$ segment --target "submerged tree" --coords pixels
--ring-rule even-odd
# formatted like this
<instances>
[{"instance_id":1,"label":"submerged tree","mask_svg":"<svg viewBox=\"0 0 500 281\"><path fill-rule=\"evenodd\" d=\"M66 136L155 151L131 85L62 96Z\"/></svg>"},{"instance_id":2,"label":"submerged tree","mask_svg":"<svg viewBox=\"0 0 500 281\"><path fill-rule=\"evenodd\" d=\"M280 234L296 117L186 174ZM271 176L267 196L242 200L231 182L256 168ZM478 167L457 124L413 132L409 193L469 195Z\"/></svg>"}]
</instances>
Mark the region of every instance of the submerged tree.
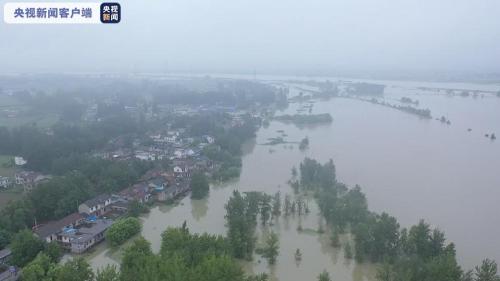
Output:
<instances>
[{"instance_id":1,"label":"submerged tree","mask_svg":"<svg viewBox=\"0 0 500 281\"><path fill-rule=\"evenodd\" d=\"M476 266L475 268L475 272L474 272L476 279L476 281L500 281L500 276L497 275L497 270L498 270L496 262L488 259L484 259L481 265L482 266Z\"/></svg>"},{"instance_id":2,"label":"submerged tree","mask_svg":"<svg viewBox=\"0 0 500 281\"><path fill-rule=\"evenodd\" d=\"M279 238L277 234L273 232L271 232L266 238L265 245L263 249L262 250L262 256L266 258L268 261L268 263L272 265L275 264L277 258L279 254Z\"/></svg>"},{"instance_id":3,"label":"submerged tree","mask_svg":"<svg viewBox=\"0 0 500 281\"><path fill-rule=\"evenodd\" d=\"M331 244L334 248L338 248L340 247L340 243L339 232L337 228L334 228L332 232L331 239Z\"/></svg>"},{"instance_id":4,"label":"submerged tree","mask_svg":"<svg viewBox=\"0 0 500 281\"><path fill-rule=\"evenodd\" d=\"M392 268L391 264L387 263L384 263L383 265L378 268L377 272L376 277L378 281L395 281L393 268Z\"/></svg>"},{"instance_id":5,"label":"submerged tree","mask_svg":"<svg viewBox=\"0 0 500 281\"><path fill-rule=\"evenodd\" d=\"M294 256L296 262L298 262L302 260L302 254L300 250L300 249L297 248L295 253Z\"/></svg>"},{"instance_id":6,"label":"submerged tree","mask_svg":"<svg viewBox=\"0 0 500 281\"><path fill-rule=\"evenodd\" d=\"M325 269L318 277L318 281L331 281L331 279L329 274Z\"/></svg>"},{"instance_id":7,"label":"submerged tree","mask_svg":"<svg viewBox=\"0 0 500 281\"><path fill-rule=\"evenodd\" d=\"M291 213L291 203L292 205L290 195L286 194L288 195L285 195L284 204L284 215L287 216Z\"/></svg>"},{"instance_id":8,"label":"submerged tree","mask_svg":"<svg viewBox=\"0 0 500 281\"><path fill-rule=\"evenodd\" d=\"M274 195L273 199L272 208L272 214L275 218L280 216L281 212L281 195L279 191Z\"/></svg>"},{"instance_id":9,"label":"submerged tree","mask_svg":"<svg viewBox=\"0 0 500 281\"><path fill-rule=\"evenodd\" d=\"M344 257L347 259L352 259L353 257L353 251L350 243L348 242L347 241L344 245Z\"/></svg>"},{"instance_id":10,"label":"submerged tree","mask_svg":"<svg viewBox=\"0 0 500 281\"><path fill-rule=\"evenodd\" d=\"M264 194L262 194L262 197L260 203L260 209L261 221L263 225L266 225L270 218L272 209L271 202L272 199L270 195Z\"/></svg>"},{"instance_id":11,"label":"submerged tree","mask_svg":"<svg viewBox=\"0 0 500 281\"><path fill-rule=\"evenodd\" d=\"M308 137L304 137L306 138L302 139L299 145L299 149L302 150L303 150L307 149L309 145L309 141Z\"/></svg>"},{"instance_id":12,"label":"submerged tree","mask_svg":"<svg viewBox=\"0 0 500 281\"><path fill-rule=\"evenodd\" d=\"M190 185L192 193L191 194L191 198L194 199L201 199L207 196L209 192L209 185L208 180L206 177L203 173L197 173L192 176Z\"/></svg>"},{"instance_id":13,"label":"submerged tree","mask_svg":"<svg viewBox=\"0 0 500 281\"><path fill-rule=\"evenodd\" d=\"M259 209L259 196L254 193L249 193L243 196L237 191L234 191L232 196L226 205L226 216L225 216L228 228L228 238L232 247L233 255L237 258L246 259L250 260L254 251L255 241L255 231Z\"/></svg>"},{"instance_id":14,"label":"submerged tree","mask_svg":"<svg viewBox=\"0 0 500 281\"><path fill-rule=\"evenodd\" d=\"M95 281L119 281L120 279L120 274L115 265L111 265L107 264L104 268L100 269L97 270L97 275L96 273Z\"/></svg>"}]
</instances>

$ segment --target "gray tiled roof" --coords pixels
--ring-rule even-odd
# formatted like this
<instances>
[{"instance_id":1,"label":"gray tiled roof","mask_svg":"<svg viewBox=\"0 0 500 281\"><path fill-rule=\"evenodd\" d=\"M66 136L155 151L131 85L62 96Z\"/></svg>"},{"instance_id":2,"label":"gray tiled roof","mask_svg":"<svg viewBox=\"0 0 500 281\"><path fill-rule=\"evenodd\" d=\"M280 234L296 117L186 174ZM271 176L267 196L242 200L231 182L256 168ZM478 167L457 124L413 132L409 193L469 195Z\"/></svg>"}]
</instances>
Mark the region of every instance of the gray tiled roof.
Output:
<instances>
[{"instance_id":1,"label":"gray tiled roof","mask_svg":"<svg viewBox=\"0 0 500 281\"><path fill-rule=\"evenodd\" d=\"M42 226L35 230L35 232L40 238L44 239L49 236L53 234L55 234L59 232L65 227L74 223L83 218L80 214L76 213L74 213L67 216L60 220L56 221L52 221Z\"/></svg>"},{"instance_id":2,"label":"gray tiled roof","mask_svg":"<svg viewBox=\"0 0 500 281\"><path fill-rule=\"evenodd\" d=\"M70 234L68 235L70 239L71 243L84 243L90 240L96 235L103 232L113 224L113 220L107 220L101 219L103 220L98 220L94 223L90 224L90 226L86 227L82 227L77 230L76 233Z\"/></svg>"},{"instance_id":3,"label":"gray tiled roof","mask_svg":"<svg viewBox=\"0 0 500 281\"><path fill-rule=\"evenodd\" d=\"M83 204L87 205L88 207L97 206L98 204L102 204L107 200L111 198L112 197L108 194L102 194L95 197L84 202Z\"/></svg>"},{"instance_id":4,"label":"gray tiled roof","mask_svg":"<svg viewBox=\"0 0 500 281\"><path fill-rule=\"evenodd\" d=\"M108 228L113 224L113 221L111 220L107 220L101 219L103 220L98 220L94 223L92 223L90 227L82 227L77 231L80 233L95 235L100 233L104 231Z\"/></svg>"}]
</instances>

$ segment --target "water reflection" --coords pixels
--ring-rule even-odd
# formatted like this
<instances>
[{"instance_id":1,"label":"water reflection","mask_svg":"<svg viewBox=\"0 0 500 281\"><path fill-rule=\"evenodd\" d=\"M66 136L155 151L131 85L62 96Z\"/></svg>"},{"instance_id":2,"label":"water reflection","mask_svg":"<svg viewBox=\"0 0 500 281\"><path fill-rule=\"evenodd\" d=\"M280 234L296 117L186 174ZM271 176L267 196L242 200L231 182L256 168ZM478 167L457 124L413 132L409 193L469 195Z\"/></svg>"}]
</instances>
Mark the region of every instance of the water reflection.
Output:
<instances>
[{"instance_id":1,"label":"water reflection","mask_svg":"<svg viewBox=\"0 0 500 281\"><path fill-rule=\"evenodd\" d=\"M208 199L203 199L199 200L191 200L191 207L192 205L191 211L192 209L191 213L194 219L198 221L206 216L208 209Z\"/></svg>"}]
</instances>

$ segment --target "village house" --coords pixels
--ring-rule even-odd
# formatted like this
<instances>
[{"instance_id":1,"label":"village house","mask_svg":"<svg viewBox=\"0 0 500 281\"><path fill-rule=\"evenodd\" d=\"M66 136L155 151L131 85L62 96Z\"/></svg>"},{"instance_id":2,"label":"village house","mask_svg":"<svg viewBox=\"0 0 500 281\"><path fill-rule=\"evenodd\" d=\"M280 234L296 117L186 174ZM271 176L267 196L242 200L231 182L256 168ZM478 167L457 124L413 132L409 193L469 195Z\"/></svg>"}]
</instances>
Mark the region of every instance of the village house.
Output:
<instances>
[{"instance_id":1,"label":"village house","mask_svg":"<svg viewBox=\"0 0 500 281\"><path fill-rule=\"evenodd\" d=\"M80 254L85 252L93 246L105 239L105 232L113 223L113 221L109 219L99 219L91 223L82 225L80 228L75 229L63 231L61 235L62 239L62 244L65 249L69 249L73 253Z\"/></svg>"},{"instance_id":2,"label":"village house","mask_svg":"<svg viewBox=\"0 0 500 281\"><path fill-rule=\"evenodd\" d=\"M17 156L15 158L14 156L14 161L15 165L19 166L23 166L23 165L27 164L27 162L23 157Z\"/></svg>"},{"instance_id":3,"label":"village house","mask_svg":"<svg viewBox=\"0 0 500 281\"><path fill-rule=\"evenodd\" d=\"M42 183L48 180L52 177L51 176L45 175L42 174L37 172L31 171L22 171L15 174L15 181L17 185L22 185L24 189L25 192L30 192L33 188Z\"/></svg>"},{"instance_id":4,"label":"village house","mask_svg":"<svg viewBox=\"0 0 500 281\"><path fill-rule=\"evenodd\" d=\"M176 178L188 178L190 175L188 166L180 165L176 165L175 167L174 165L173 171Z\"/></svg>"},{"instance_id":5,"label":"village house","mask_svg":"<svg viewBox=\"0 0 500 281\"><path fill-rule=\"evenodd\" d=\"M106 194L101 194L101 195L86 201L78 206L79 213L88 215L101 216L112 209L108 206L112 203L112 198L110 195Z\"/></svg>"},{"instance_id":6,"label":"village house","mask_svg":"<svg viewBox=\"0 0 500 281\"><path fill-rule=\"evenodd\" d=\"M194 171L206 171L212 166L212 162L205 157L201 156L195 156L197 157L178 159L174 159L172 163L173 165L173 171L176 178L183 178L190 179Z\"/></svg>"},{"instance_id":7,"label":"village house","mask_svg":"<svg viewBox=\"0 0 500 281\"><path fill-rule=\"evenodd\" d=\"M211 136L208 135L204 135L203 138L205 142L209 144L213 144L215 142L215 138Z\"/></svg>"},{"instance_id":8,"label":"village house","mask_svg":"<svg viewBox=\"0 0 500 281\"><path fill-rule=\"evenodd\" d=\"M46 224L38 226L35 226L34 231L37 236L42 240L44 240L48 243L60 240L60 238L58 238L58 234L62 231L67 228L74 228L82 224L86 220L81 214L77 213L73 213L57 221L52 221Z\"/></svg>"},{"instance_id":9,"label":"village house","mask_svg":"<svg viewBox=\"0 0 500 281\"><path fill-rule=\"evenodd\" d=\"M177 159L184 158L185 156L184 150L182 149L176 149L173 154L173 158L172 156L171 159Z\"/></svg>"},{"instance_id":10,"label":"village house","mask_svg":"<svg viewBox=\"0 0 500 281\"><path fill-rule=\"evenodd\" d=\"M0 188L7 188L11 186L12 184L11 179L7 177L4 177L0 176Z\"/></svg>"},{"instance_id":11,"label":"village house","mask_svg":"<svg viewBox=\"0 0 500 281\"><path fill-rule=\"evenodd\" d=\"M162 170L160 169L153 169L148 171L141 177L141 181L148 181L156 178L162 176Z\"/></svg>"},{"instance_id":12,"label":"village house","mask_svg":"<svg viewBox=\"0 0 500 281\"><path fill-rule=\"evenodd\" d=\"M148 184L143 182L144 183L139 183L132 186L123 190L119 193L119 196L129 201L137 201L141 203L148 203L152 195L151 192L150 188Z\"/></svg>"},{"instance_id":13,"label":"village house","mask_svg":"<svg viewBox=\"0 0 500 281\"><path fill-rule=\"evenodd\" d=\"M39 238L47 242L47 243L54 242L58 243L62 248L75 253L82 253L88 250L89 248L103 240L105 231L113 224L112 220L106 219L85 219L82 214L75 213L57 221L50 222L35 229L34 232Z\"/></svg>"},{"instance_id":14,"label":"village house","mask_svg":"<svg viewBox=\"0 0 500 281\"><path fill-rule=\"evenodd\" d=\"M194 169L198 171L204 172L208 172L212 170L214 168L214 164L212 160L205 156L199 156L194 159Z\"/></svg>"},{"instance_id":15,"label":"village house","mask_svg":"<svg viewBox=\"0 0 500 281\"><path fill-rule=\"evenodd\" d=\"M168 200L167 195L165 191L168 186L168 180L163 176L148 180L149 186L153 192L156 196L157 201L164 201Z\"/></svg>"},{"instance_id":16,"label":"village house","mask_svg":"<svg viewBox=\"0 0 500 281\"><path fill-rule=\"evenodd\" d=\"M172 184L165 188L164 193L165 200L171 200L186 193L190 191L190 188L189 181L180 179L176 179Z\"/></svg>"},{"instance_id":17,"label":"village house","mask_svg":"<svg viewBox=\"0 0 500 281\"><path fill-rule=\"evenodd\" d=\"M140 159L138 160L151 161L160 160L163 158L162 156L152 152L142 151L136 151L135 154L135 158Z\"/></svg>"},{"instance_id":18,"label":"village house","mask_svg":"<svg viewBox=\"0 0 500 281\"><path fill-rule=\"evenodd\" d=\"M179 133L174 131L170 131L166 134L168 135L165 137L166 142L171 143L176 143L177 141L177 139L179 135Z\"/></svg>"},{"instance_id":19,"label":"village house","mask_svg":"<svg viewBox=\"0 0 500 281\"><path fill-rule=\"evenodd\" d=\"M121 213L124 213L128 211L129 207L129 201L124 199L120 197L121 198L115 201L111 204L111 210L114 211Z\"/></svg>"}]
</instances>

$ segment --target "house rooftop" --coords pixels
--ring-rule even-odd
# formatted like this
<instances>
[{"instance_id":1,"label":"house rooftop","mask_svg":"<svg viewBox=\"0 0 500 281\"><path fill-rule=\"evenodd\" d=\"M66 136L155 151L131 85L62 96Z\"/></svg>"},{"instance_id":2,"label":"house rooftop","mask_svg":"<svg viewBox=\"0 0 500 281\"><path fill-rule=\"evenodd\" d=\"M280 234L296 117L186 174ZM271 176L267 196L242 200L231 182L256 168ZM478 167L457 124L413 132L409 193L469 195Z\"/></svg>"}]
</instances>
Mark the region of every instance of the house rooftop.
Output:
<instances>
[{"instance_id":1,"label":"house rooftop","mask_svg":"<svg viewBox=\"0 0 500 281\"><path fill-rule=\"evenodd\" d=\"M56 221L52 221L42 226L35 230L35 232L40 238L44 239L47 237L60 231L65 227L74 223L84 218L78 213L74 213L67 216L60 220Z\"/></svg>"},{"instance_id":2,"label":"house rooftop","mask_svg":"<svg viewBox=\"0 0 500 281\"><path fill-rule=\"evenodd\" d=\"M95 197L84 202L83 204L85 204L90 207L105 203L105 201L111 198L112 197L108 194L102 194Z\"/></svg>"},{"instance_id":3,"label":"house rooftop","mask_svg":"<svg viewBox=\"0 0 500 281\"><path fill-rule=\"evenodd\" d=\"M12 253L10 249L2 249L4 250L0 250L0 259L3 259L11 255Z\"/></svg>"},{"instance_id":4,"label":"house rooftop","mask_svg":"<svg viewBox=\"0 0 500 281\"><path fill-rule=\"evenodd\" d=\"M130 203L122 201L118 201L116 202L115 202L111 205L119 208L128 208L129 204Z\"/></svg>"},{"instance_id":5,"label":"house rooftop","mask_svg":"<svg viewBox=\"0 0 500 281\"><path fill-rule=\"evenodd\" d=\"M89 234L75 234L70 238L71 243L73 243L82 244L87 242L93 239L93 235Z\"/></svg>"},{"instance_id":6,"label":"house rooftop","mask_svg":"<svg viewBox=\"0 0 500 281\"><path fill-rule=\"evenodd\" d=\"M99 219L101 220L97 220L94 224L93 222L90 227L82 227L78 229L78 233L94 235L101 233L111 226L113 223L113 221L109 219Z\"/></svg>"}]
</instances>

